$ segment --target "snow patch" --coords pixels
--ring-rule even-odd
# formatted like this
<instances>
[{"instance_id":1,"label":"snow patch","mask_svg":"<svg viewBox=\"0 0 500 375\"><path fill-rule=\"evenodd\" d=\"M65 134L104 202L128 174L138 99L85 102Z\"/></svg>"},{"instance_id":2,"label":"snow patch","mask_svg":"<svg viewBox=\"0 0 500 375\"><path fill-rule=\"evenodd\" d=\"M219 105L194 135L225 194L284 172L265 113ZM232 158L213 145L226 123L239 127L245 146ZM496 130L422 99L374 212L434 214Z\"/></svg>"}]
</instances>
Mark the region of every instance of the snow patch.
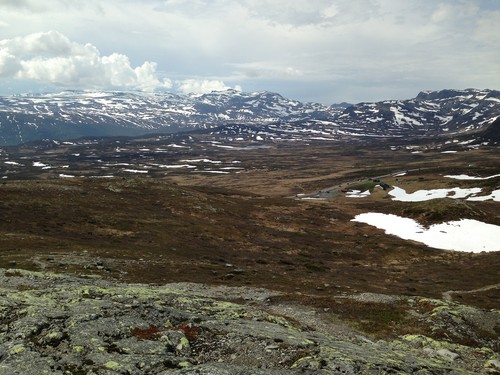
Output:
<instances>
[{"instance_id":1,"label":"snow patch","mask_svg":"<svg viewBox=\"0 0 500 375\"><path fill-rule=\"evenodd\" d=\"M144 174L146 174L150 171L144 170L128 169L123 169L124 172L133 173Z\"/></svg>"},{"instance_id":2,"label":"snow patch","mask_svg":"<svg viewBox=\"0 0 500 375\"><path fill-rule=\"evenodd\" d=\"M192 172L197 173L203 173L220 174L229 174L230 172L223 171L211 170L197 170Z\"/></svg>"},{"instance_id":3,"label":"snow patch","mask_svg":"<svg viewBox=\"0 0 500 375\"><path fill-rule=\"evenodd\" d=\"M499 189L492 191L493 192L489 195L483 196L474 196L467 198L467 201L481 201L494 200L492 201L500 202L500 189Z\"/></svg>"},{"instance_id":4,"label":"snow patch","mask_svg":"<svg viewBox=\"0 0 500 375\"><path fill-rule=\"evenodd\" d=\"M459 175L445 175L444 177L461 180L486 180L498 177L500 177L500 174L493 175L485 177L470 176L468 175L463 174Z\"/></svg>"},{"instance_id":5,"label":"snow patch","mask_svg":"<svg viewBox=\"0 0 500 375\"><path fill-rule=\"evenodd\" d=\"M157 167L171 169L188 168L196 168L196 166L187 164L172 165L168 165L156 164Z\"/></svg>"},{"instance_id":6,"label":"snow patch","mask_svg":"<svg viewBox=\"0 0 500 375\"><path fill-rule=\"evenodd\" d=\"M359 190L353 190L346 193L346 196L350 198L364 198L370 196L370 191L368 190L362 192Z\"/></svg>"},{"instance_id":7,"label":"snow patch","mask_svg":"<svg viewBox=\"0 0 500 375\"><path fill-rule=\"evenodd\" d=\"M463 199L479 193L483 190L480 188L472 188L464 189L460 188L442 189L420 190L416 191L413 193L408 193L403 189L396 186L389 193L395 201L412 202L418 202L425 201L442 198Z\"/></svg>"},{"instance_id":8,"label":"snow patch","mask_svg":"<svg viewBox=\"0 0 500 375\"><path fill-rule=\"evenodd\" d=\"M187 159L183 160L179 160L182 162L193 163L201 163L199 162L205 163L220 164L223 162L221 161L216 161L209 159Z\"/></svg>"},{"instance_id":9,"label":"snow patch","mask_svg":"<svg viewBox=\"0 0 500 375\"><path fill-rule=\"evenodd\" d=\"M447 250L452 250L478 253L484 251L488 252L495 251L500 251L500 243L497 238L500 238L500 226L493 225L475 220L465 219L432 225L427 229L412 219L390 214L376 213L365 213L356 216L352 221L368 224L384 230L387 234L394 235L407 240L417 241L425 244L430 247Z\"/></svg>"}]
</instances>

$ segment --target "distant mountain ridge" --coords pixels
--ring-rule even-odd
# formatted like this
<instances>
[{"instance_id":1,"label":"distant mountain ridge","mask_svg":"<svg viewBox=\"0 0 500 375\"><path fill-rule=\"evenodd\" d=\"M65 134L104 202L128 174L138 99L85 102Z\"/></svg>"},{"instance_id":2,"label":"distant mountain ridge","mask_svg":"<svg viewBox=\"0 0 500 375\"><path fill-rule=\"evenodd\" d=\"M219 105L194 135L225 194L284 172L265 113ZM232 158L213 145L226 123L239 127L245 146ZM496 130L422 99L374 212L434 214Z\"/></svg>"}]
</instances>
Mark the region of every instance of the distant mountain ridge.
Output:
<instances>
[{"instance_id":1,"label":"distant mountain ridge","mask_svg":"<svg viewBox=\"0 0 500 375\"><path fill-rule=\"evenodd\" d=\"M189 130L217 128L236 125L282 129L292 133L315 132L323 138L334 138L340 135L347 136L413 137L485 131L500 115L500 91L467 89L459 90L425 91L418 94L416 98L405 100L389 100L371 103L325 105L291 100L272 92L247 93L233 90L196 95L152 94L121 92L88 92L68 91L56 94L7 96L0 97L0 145L12 145L42 139L68 140L86 136L130 136L151 133L172 133Z\"/></svg>"},{"instance_id":2,"label":"distant mountain ridge","mask_svg":"<svg viewBox=\"0 0 500 375\"><path fill-rule=\"evenodd\" d=\"M375 103L359 103L348 108L339 116L335 119L339 125L348 128L354 125L357 130L362 129L368 133L382 135L386 134L395 135L428 136L432 135L474 132L484 129L492 123L500 116L500 91L488 90L467 89L460 90L422 91L415 98L406 100L388 100Z\"/></svg>"}]
</instances>

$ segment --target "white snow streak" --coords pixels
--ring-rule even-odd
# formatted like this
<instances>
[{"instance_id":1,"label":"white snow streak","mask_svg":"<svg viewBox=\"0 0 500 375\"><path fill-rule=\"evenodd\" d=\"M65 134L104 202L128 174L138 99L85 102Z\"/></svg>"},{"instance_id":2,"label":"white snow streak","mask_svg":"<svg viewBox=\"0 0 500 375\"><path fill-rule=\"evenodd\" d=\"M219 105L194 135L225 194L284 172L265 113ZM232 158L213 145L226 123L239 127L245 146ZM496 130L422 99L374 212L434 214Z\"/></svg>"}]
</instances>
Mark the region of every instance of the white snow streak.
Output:
<instances>
[{"instance_id":1,"label":"white snow streak","mask_svg":"<svg viewBox=\"0 0 500 375\"><path fill-rule=\"evenodd\" d=\"M485 177L470 176L468 175L463 174L461 175L445 175L444 177L461 180L486 180L498 177L500 177L500 174L493 175Z\"/></svg>"},{"instance_id":2,"label":"white snow streak","mask_svg":"<svg viewBox=\"0 0 500 375\"><path fill-rule=\"evenodd\" d=\"M390 214L374 213L365 213L356 216L352 221L364 223L371 225L383 230L388 234L394 235L404 239L421 242L430 247L447 250L451 250L471 252L494 251L500 251L500 226L498 226L474 220L466 219L441 223L433 225L428 228L424 227L412 219Z\"/></svg>"}]
</instances>

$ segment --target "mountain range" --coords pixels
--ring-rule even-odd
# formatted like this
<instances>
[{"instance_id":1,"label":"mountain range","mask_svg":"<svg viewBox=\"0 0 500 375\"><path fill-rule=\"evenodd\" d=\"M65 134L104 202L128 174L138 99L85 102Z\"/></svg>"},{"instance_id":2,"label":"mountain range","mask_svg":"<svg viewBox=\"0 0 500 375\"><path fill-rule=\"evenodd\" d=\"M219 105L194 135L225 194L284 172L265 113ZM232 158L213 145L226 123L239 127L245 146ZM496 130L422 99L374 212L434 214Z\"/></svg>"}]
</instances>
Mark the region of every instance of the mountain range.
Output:
<instances>
[{"instance_id":1,"label":"mountain range","mask_svg":"<svg viewBox=\"0 0 500 375\"><path fill-rule=\"evenodd\" d=\"M351 104L345 103L328 105L290 100L276 93L266 92L248 93L232 90L202 94L177 95L168 93L94 92L68 91L48 94L8 96L0 97L0 145L14 145L42 139L67 140L91 136L131 136L152 133L174 133L186 131L210 131L235 134L258 130L265 136L278 132L293 138L305 135L317 139L337 139L341 137L422 137L442 135L456 136L462 134L497 134L491 127L500 116L500 91L490 90L467 89L459 90L423 91L414 98L406 100L387 100L378 102Z\"/></svg>"}]
</instances>

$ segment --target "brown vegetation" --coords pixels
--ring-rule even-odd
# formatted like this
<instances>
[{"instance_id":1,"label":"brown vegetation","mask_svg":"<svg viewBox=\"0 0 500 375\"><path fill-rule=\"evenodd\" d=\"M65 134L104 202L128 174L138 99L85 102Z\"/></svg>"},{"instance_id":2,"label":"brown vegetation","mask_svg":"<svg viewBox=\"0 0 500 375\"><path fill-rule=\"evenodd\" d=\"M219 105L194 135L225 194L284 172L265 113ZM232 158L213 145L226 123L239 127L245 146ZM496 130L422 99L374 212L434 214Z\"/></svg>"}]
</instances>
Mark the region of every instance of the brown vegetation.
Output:
<instances>
[{"instance_id":1,"label":"brown vegetation","mask_svg":"<svg viewBox=\"0 0 500 375\"><path fill-rule=\"evenodd\" d=\"M243 171L226 175L196 174L185 171L171 171L155 178L139 177L54 179L49 170L22 180L6 179L0 186L0 266L90 275L95 274L128 282L161 283L184 281L218 284L262 286L296 295L311 295L323 302L325 297L344 293L371 292L439 297L448 290L470 290L500 282L500 253L473 254L438 250L387 235L380 230L350 220L358 213L373 211L398 214L415 218L425 225L464 216L500 225L497 202L464 202L449 200L414 203L392 202L385 191L376 190L372 196L364 199L347 199L341 190L380 175L390 185L399 184L409 190L447 185L471 184L442 178L444 174L467 173L472 163L476 174L498 174L496 150L482 150L453 154L428 153L412 154L406 150L389 151L389 144L369 145L336 145L320 143L309 145L275 145L271 148L245 151L192 149L183 153L183 157L211 157L218 160L240 160ZM464 295L462 300L466 303L489 308L498 307L500 300L499 290L491 290L476 296ZM332 198L323 202L293 199L296 194L310 193L322 189L332 190ZM394 177L390 173L411 170L405 177ZM498 178L497 185L489 179L483 183L491 189L498 186ZM58 158L65 158L64 154L53 153ZM80 164L81 171L91 167ZM374 319L384 321L385 315Z\"/></svg>"}]
</instances>

